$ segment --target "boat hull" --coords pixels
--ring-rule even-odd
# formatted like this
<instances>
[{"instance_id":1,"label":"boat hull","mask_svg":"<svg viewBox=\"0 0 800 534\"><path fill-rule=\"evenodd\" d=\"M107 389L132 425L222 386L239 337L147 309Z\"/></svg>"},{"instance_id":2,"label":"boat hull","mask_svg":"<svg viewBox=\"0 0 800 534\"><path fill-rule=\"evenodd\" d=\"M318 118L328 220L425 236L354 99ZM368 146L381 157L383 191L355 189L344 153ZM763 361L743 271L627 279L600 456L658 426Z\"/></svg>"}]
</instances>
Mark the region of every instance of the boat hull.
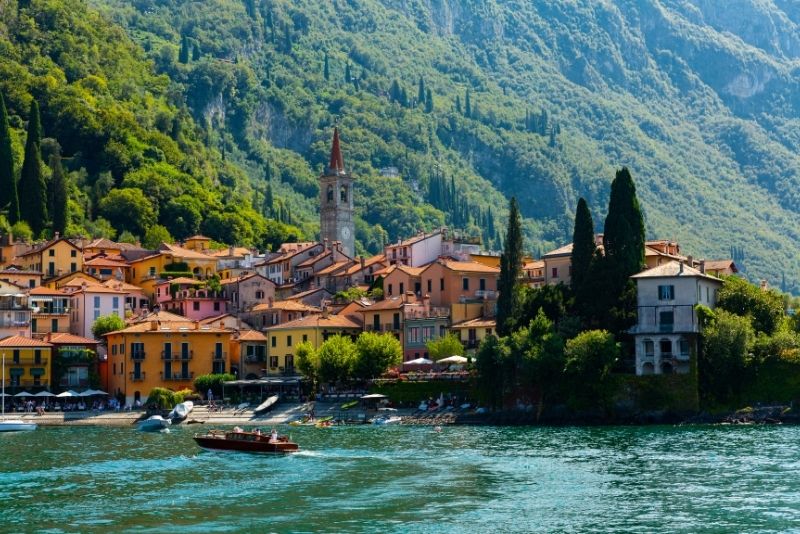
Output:
<instances>
[{"instance_id":1,"label":"boat hull","mask_svg":"<svg viewBox=\"0 0 800 534\"><path fill-rule=\"evenodd\" d=\"M154 432L167 428L171 425L171 421L157 416L152 417L140 422L138 425L138 429L141 431L145 431Z\"/></svg>"},{"instance_id":2,"label":"boat hull","mask_svg":"<svg viewBox=\"0 0 800 534\"><path fill-rule=\"evenodd\" d=\"M254 414L258 415L259 414L266 412L269 410L278 402L279 398L276 394L267 399L254 410Z\"/></svg>"},{"instance_id":3,"label":"boat hull","mask_svg":"<svg viewBox=\"0 0 800 534\"><path fill-rule=\"evenodd\" d=\"M0 421L0 432L13 432L28 431L32 431L37 429L37 423L30 423L19 420L14 421L8 420L10 421Z\"/></svg>"},{"instance_id":4,"label":"boat hull","mask_svg":"<svg viewBox=\"0 0 800 534\"><path fill-rule=\"evenodd\" d=\"M197 435L193 438L199 446L208 450L231 451L252 453L275 454L285 454L299 451L299 446L295 443L287 441L271 442L267 436L258 436L253 439L230 439L224 434L213 435L212 433L206 435Z\"/></svg>"}]
</instances>

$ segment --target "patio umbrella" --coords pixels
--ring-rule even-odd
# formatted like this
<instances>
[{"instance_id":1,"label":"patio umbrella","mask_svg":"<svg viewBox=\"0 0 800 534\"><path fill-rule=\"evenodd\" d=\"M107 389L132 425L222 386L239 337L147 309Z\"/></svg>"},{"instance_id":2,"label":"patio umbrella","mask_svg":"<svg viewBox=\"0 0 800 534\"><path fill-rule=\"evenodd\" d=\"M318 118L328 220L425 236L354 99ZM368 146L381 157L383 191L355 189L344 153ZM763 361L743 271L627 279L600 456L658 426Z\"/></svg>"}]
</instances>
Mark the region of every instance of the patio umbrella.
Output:
<instances>
[{"instance_id":1,"label":"patio umbrella","mask_svg":"<svg viewBox=\"0 0 800 534\"><path fill-rule=\"evenodd\" d=\"M42 391L38 393L32 396L36 397L55 397L55 395L48 391Z\"/></svg>"},{"instance_id":2,"label":"patio umbrella","mask_svg":"<svg viewBox=\"0 0 800 534\"><path fill-rule=\"evenodd\" d=\"M14 397L33 397L34 395L26 391L22 391L22 392L15 394Z\"/></svg>"},{"instance_id":3,"label":"patio umbrella","mask_svg":"<svg viewBox=\"0 0 800 534\"><path fill-rule=\"evenodd\" d=\"M71 390L69 390L58 394L58 395L55 396L61 398L74 397L78 397L79 395L75 392Z\"/></svg>"},{"instance_id":4,"label":"patio umbrella","mask_svg":"<svg viewBox=\"0 0 800 534\"><path fill-rule=\"evenodd\" d=\"M429 359L425 358L418 358L416 359L411 360L404 362L403 361L403 365L432 365L433 361Z\"/></svg>"},{"instance_id":5,"label":"patio umbrella","mask_svg":"<svg viewBox=\"0 0 800 534\"><path fill-rule=\"evenodd\" d=\"M360 397L361 400L379 399L383 399L387 398L386 395L380 394L370 394Z\"/></svg>"},{"instance_id":6,"label":"patio umbrella","mask_svg":"<svg viewBox=\"0 0 800 534\"><path fill-rule=\"evenodd\" d=\"M464 356L454 355L449 357L439 360L435 363L442 364L462 364L468 361Z\"/></svg>"},{"instance_id":7,"label":"patio umbrella","mask_svg":"<svg viewBox=\"0 0 800 534\"><path fill-rule=\"evenodd\" d=\"M80 393L79 395L82 397L86 397L103 394L105 393L101 392L91 389L87 389L86 391Z\"/></svg>"}]
</instances>

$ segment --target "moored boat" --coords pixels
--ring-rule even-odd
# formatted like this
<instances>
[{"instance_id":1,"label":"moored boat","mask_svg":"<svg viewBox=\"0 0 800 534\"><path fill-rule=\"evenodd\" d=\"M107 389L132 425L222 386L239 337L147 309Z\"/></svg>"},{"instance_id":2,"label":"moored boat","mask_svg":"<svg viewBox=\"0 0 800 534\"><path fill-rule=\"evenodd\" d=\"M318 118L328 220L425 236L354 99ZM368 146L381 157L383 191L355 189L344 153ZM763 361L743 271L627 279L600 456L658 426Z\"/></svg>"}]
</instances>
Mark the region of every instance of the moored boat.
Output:
<instances>
[{"instance_id":1,"label":"moored boat","mask_svg":"<svg viewBox=\"0 0 800 534\"><path fill-rule=\"evenodd\" d=\"M400 416L388 415L381 415L376 417L372 421L372 425L390 425L399 424L402 422L402 418Z\"/></svg>"},{"instance_id":2,"label":"moored boat","mask_svg":"<svg viewBox=\"0 0 800 534\"><path fill-rule=\"evenodd\" d=\"M212 450L235 451L242 452L259 453L282 454L295 452L299 451L299 446L286 436L279 436L275 434L268 434L257 431L245 431L237 428L231 431L217 430L212 430L204 434L195 434L194 439L201 448Z\"/></svg>"},{"instance_id":3,"label":"moored boat","mask_svg":"<svg viewBox=\"0 0 800 534\"><path fill-rule=\"evenodd\" d=\"M166 419L159 415L154 415L138 423L138 429L142 431L159 431L168 427L172 424L170 419Z\"/></svg>"},{"instance_id":4,"label":"moored boat","mask_svg":"<svg viewBox=\"0 0 800 534\"><path fill-rule=\"evenodd\" d=\"M185 419L193 409L193 401L184 401L184 402L177 404L173 410L170 413L167 418L174 421L181 421Z\"/></svg>"},{"instance_id":5,"label":"moored boat","mask_svg":"<svg viewBox=\"0 0 800 534\"><path fill-rule=\"evenodd\" d=\"M279 399L279 395L273 395L267 399L257 407L254 409L254 414L258 415L265 412L269 410L277 403Z\"/></svg>"},{"instance_id":6,"label":"moored boat","mask_svg":"<svg viewBox=\"0 0 800 534\"><path fill-rule=\"evenodd\" d=\"M20 419L6 419L4 420L0 420L0 432L6 432L29 431L37 429L37 424L32 422L26 422Z\"/></svg>"}]
</instances>

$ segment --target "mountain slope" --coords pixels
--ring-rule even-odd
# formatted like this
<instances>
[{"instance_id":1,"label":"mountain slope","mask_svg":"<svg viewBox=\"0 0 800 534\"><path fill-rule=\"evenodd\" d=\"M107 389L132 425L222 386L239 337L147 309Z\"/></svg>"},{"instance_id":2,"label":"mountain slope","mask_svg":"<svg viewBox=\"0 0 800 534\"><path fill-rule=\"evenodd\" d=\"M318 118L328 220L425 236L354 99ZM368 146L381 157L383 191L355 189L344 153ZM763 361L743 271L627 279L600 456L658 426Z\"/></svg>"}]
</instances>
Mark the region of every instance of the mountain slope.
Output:
<instances>
[{"instance_id":1,"label":"mountain slope","mask_svg":"<svg viewBox=\"0 0 800 534\"><path fill-rule=\"evenodd\" d=\"M704 256L728 256L733 246L751 276L797 285L798 271L794 248L800 226L798 187L798 9L795 1L622 0L618 2L491 0L295 0L210 0L203 2L171 0L92 0L108 17L124 26L153 58L159 70L181 86L195 119L210 125L211 136L249 173L257 190L270 183L308 234L315 232L316 175L323 164L331 124L342 125L346 157L360 181L358 240L373 250L382 239L393 239L417 228L447 222L476 229L488 219L502 221L505 196L519 196L530 249L542 249L570 238L572 210L580 194L588 199L600 228L614 168L627 164L634 174L647 218L648 236L679 239L685 251ZM433 198L430 185L440 174L458 190L456 201ZM432 111L417 100L419 78L432 95ZM378 171L396 166L400 177L384 177ZM193 57L182 63L179 52L183 41Z\"/></svg>"}]
</instances>

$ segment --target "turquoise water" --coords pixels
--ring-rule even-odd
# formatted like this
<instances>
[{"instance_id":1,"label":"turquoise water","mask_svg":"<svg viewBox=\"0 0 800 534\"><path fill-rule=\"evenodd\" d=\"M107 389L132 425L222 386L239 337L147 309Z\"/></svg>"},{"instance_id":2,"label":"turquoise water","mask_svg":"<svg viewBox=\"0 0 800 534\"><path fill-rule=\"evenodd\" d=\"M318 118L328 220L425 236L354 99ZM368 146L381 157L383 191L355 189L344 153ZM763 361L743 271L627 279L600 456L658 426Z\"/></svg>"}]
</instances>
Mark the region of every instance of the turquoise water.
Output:
<instances>
[{"instance_id":1,"label":"turquoise water","mask_svg":"<svg viewBox=\"0 0 800 534\"><path fill-rule=\"evenodd\" d=\"M427 427L366 427L284 428L305 450L293 456L279 457L201 451L190 438L197 427L175 428L168 434L149 434L126 428L45 428L32 433L0 434L0 531L84 532L88 531L187 532L546 532L568 531L623 532L715 532L800 530L800 427L699 427L515 428L445 427L440 434Z\"/></svg>"}]
</instances>

